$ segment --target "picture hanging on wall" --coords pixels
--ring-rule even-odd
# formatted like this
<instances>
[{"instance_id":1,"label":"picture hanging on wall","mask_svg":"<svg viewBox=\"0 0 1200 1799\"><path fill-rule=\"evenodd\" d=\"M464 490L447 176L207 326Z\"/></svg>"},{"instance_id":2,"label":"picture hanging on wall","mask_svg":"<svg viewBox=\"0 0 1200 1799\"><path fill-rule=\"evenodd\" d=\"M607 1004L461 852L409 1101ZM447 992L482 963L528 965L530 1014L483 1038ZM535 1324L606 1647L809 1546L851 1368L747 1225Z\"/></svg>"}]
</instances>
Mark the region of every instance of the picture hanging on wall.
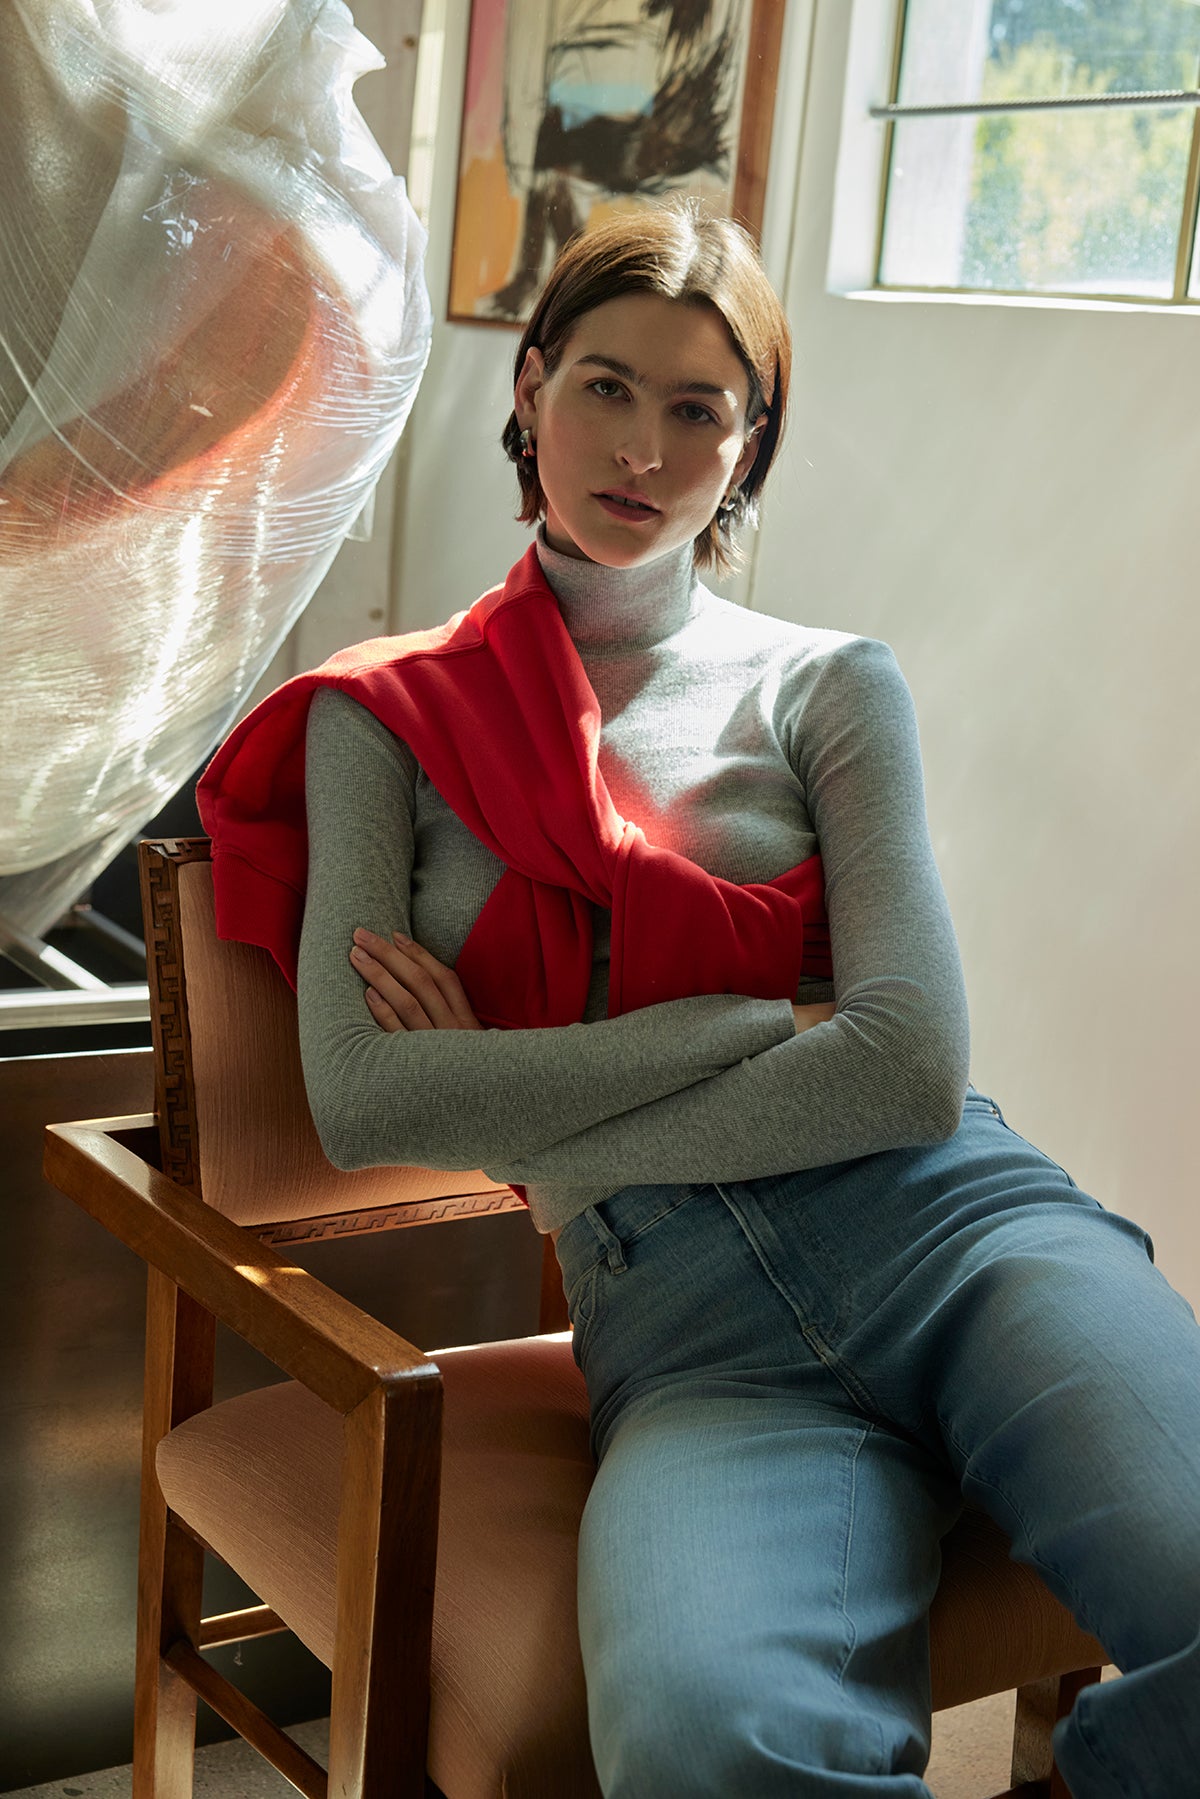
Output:
<instances>
[{"instance_id":1,"label":"picture hanging on wall","mask_svg":"<svg viewBox=\"0 0 1200 1799\"><path fill-rule=\"evenodd\" d=\"M451 272L449 318L521 327L559 250L577 232L602 219L676 193L693 195L760 234L784 7L784 0L473 0L470 20Z\"/></svg>"}]
</instances>

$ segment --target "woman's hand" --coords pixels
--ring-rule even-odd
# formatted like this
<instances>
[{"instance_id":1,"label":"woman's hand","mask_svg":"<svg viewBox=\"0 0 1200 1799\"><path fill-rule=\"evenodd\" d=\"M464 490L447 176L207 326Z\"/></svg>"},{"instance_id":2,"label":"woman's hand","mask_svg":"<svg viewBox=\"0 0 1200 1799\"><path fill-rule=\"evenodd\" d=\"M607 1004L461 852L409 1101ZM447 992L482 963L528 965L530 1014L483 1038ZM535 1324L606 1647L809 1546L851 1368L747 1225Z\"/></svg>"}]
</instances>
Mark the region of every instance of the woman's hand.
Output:
<instances>
[{"instance_id":1,"label":"woman's hand","mask_svg":"<svg viewBox=\"0 0 1200 1799\"><path fill-rule=\"evenodd\" d=\"M836 1004L828 1002L821 1002L804 1005L793 1004L792 1008L795 1021L796 1034L800 1034L815 1025L832 1019L836 1012Z\"/></svg>"},{"instance_id":2,"label":"woman's hand","mask_svg":"<svg viewBox=\"0 0 1200 1799\"><path fill-rule=\"evenodd\" d=\"M391 941L362 928L355 931L350 960L357 973L367 982L366 1001L376 1023L387 1032L436 1029L483 1030L472 1012L459 976L418 944L396 932Z\"/></svg>"},{"instance_id":3,"label":"woman's hand","mask_svg":"<svg viewBox=\"0 0 1200 1799\"><path fill-rule=\"evenodd\" d=\"M460 979L428 951L400 933L394 933L391 941L360 927L355 933L349 960L367 984L366 1001L376 1023L386 1031L437 1029L480 1030L484 1028L473 1014ZM791 1006L797 1035L834 1017L837 1009L833 1002Z\"/></svg>"}]
</instances>

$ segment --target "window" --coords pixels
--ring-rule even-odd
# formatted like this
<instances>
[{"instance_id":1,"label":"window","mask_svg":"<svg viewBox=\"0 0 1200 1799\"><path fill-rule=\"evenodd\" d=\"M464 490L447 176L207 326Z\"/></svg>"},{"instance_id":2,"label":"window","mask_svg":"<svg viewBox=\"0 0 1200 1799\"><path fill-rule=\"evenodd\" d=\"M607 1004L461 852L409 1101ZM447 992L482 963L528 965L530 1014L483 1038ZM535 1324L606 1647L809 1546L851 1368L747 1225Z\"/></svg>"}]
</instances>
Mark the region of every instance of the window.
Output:
<instances>
[{"instance_id":1,"label":"window","mask_svg":"<svg viewBox=\"0 0 1200 1799\"><path fill-rule=\"evenodd\" d=\"M1200 302L1195 250L1200 161L1200 0L901 0L890 102L871 113L887 120L884 196L875 273L878 287L1097 297L1180 304Z\"/></svg>"},{"instance_id":2,"label":"window","mask_svg":"<svg viewBox=\"0 0 1200 1799\"><path fill-rule=\"evenodd\" d=\"M409 149L407 185L410 200L423 225L429 229L432 204L435 144L445 39L445 0L424 0L413 102L412 134Z\"/></svg>"}]
</instances>

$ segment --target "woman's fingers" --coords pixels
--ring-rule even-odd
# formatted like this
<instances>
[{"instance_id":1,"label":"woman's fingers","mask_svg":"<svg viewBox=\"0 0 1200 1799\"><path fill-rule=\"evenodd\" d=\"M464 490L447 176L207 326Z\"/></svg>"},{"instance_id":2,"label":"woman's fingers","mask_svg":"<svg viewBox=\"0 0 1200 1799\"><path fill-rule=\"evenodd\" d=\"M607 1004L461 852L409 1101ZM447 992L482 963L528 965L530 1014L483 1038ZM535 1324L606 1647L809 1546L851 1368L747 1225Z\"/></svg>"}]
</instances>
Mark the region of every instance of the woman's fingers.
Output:
<instances>
[{"instance_id":1,"label":"woman's fingers","mask_svg":"<svg viewBox=\"0 0 1200 1799\"><path fill-rule=\"evenodd\" d=\"M428 989L416 988L419 993L427 992L436 1005L440 1000L448 1015L445 1023L438 1022L437 1028L483 1029L472 1012L464 987L456 972L442 964L428 951L411 939L398 932L393 934L393 944L404 955L410 958L420 972L413 980L423 975L429 983Z\"/></svg>"},{"instance_id":2,"label":"woman's fingers","mask_svg":"<svg viewBox=\"0 0 1200 1799\"><path fill-rule=\"evenodd\" d=\"M421 947L398 933L396 942L364 929L355 931L350 961L369 986L367 1000L373 1015L384 1029L482 1029L474 1016L458 976Z\"/></svg>"},{"instance_id":3,"label":"woman's fingers","mask_svg":"<svg viewBox=\"0 0 1200 1799\"><path fill-rule=\"evenodd\" d=\"M358 941L360 934L356 932L356 940L350 952L351 963L367 985L366 1000L372 1016L387 1031L431 1029L436 1027L406 977L411 966L396 947L371 934L362 934L367 941Z\"/></svg>"},{"instance_id":4,"label":"woman's fingers","mask_svg":"<svg viewBox=\"0 0 1200 1799\"><path fill-rule=\"evenodd\" d=\"M368 987L365 994L366 1002L371 1013L377 1024L387 1032L391 1033L407 1029L394 1009L382 996L376 988ZM414 1022L413 1028L418 1028Z\"/></svg>"}]
</instances>

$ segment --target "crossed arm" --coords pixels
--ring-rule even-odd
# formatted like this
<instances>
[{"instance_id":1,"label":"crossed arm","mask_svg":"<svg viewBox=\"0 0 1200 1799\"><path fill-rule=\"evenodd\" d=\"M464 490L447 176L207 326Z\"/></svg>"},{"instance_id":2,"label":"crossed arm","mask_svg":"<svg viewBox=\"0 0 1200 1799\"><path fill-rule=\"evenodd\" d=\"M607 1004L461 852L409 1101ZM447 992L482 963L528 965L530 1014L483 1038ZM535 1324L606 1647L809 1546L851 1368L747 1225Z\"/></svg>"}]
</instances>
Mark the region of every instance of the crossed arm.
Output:
<instances>
[{"instance_id":1,"label":"crossed arm","mask_svg":"<svg viewBox=\"0 0 1200 1799\"><path fill-rule=\"evenodd\" d=\"M386 1032L422 1030L478 1030L483 1028L475 1017L460 978L428 951L398 930L387 939L363 927L357 927L350 952L351 965L367 984L364 997L369 1010L377 1025ZM833 1018L837 1009L832 1001L791 1005L796 1034Z\"/></svg>"},{"instance_id":2,"label":"crossed arm","mask_svg":"<svg viewBox=\"0 0 1200 1799\"><path fill-rule=\"evenodd\" d=\"M309 795L313 864L301 960L301 1029L311 1101L329 1155L343 1167L391 1161L483 1169L499 1180L575 1183L751 1178L944 1137L956 1128L966 1083L966 1013L956 946L926 831L917 733L907 689L885 647L857 639L829 660L795 733L794 760L822 846L838 996L836 1012L719 994L672 1002L618 1018L542 1031L480 1031L452 970L419 944L393 942L384 932L409 926L408 887L413 861L411 791L380 727L349 700L323 710L310 733ZM347 755L360 760L348 780Z\"/></svg>"}]
</instances>

